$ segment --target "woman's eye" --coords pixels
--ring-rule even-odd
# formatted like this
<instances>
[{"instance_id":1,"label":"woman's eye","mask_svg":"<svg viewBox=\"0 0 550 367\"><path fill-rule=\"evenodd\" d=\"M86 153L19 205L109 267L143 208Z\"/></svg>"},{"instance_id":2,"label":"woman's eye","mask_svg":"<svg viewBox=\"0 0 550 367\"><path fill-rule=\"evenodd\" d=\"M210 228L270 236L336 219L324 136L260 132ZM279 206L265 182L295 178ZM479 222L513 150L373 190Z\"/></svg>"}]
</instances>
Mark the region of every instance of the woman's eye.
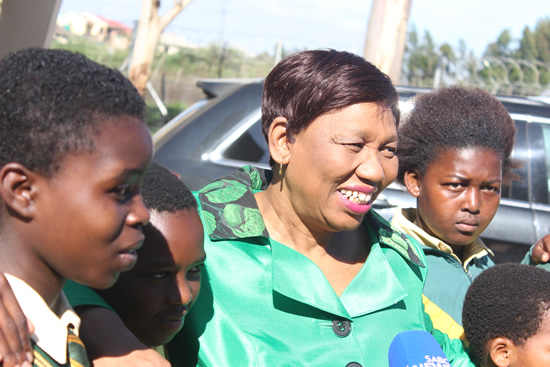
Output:
<instances>
[{"instance_id":1,"label":"woman's eye","mask_svg":"<svg viewBox=\"0 0 550 367\"><path fill-rule=\"evenodd\" d=\"M383 147L382 149L382 153L385 157L392 158L396 156L397 154L397 148L393 147Z\"/></svg>"},{"instance_id":2,"label":"woman's eye","mask_svg":"<svg viewBox=\"0 0 550 367\"><path fill-rule=\"evenodd\" d=\"M364 144L362 143L346 143L344 145L355 150L361 150L363 148Z\"/></svg>"}]
</instances>

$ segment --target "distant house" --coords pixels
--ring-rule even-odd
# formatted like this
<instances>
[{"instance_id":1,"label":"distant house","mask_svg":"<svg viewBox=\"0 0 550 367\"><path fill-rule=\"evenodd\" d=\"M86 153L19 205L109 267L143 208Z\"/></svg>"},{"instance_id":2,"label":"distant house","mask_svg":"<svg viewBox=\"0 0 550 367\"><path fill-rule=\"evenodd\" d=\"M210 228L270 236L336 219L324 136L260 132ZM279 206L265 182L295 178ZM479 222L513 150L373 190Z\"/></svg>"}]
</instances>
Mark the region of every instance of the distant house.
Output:
<instances>
[{"instance_id":1,"label":"distant house","mask_svg":"<svg viewBox=\"0 0 550 367\"><path fill-rule=\"evenodd\" d=\"M198 46L188 41L184 38L173 33L162 33L159 42L158 47L159 51L163 51L170 55L177 53L180 49L185 48L197 48Z\"/></svg>"},{"instance_id":2,"label":"distant house","mask_svg":"<svg viewBox=\"0 0 550 367\"><path fill-rule=\"evenodd\" d=\"M114 50L121 50L130 48L133 29L125 24L120 22L90 13L83 13L67 12L58 15L57 21L57 25L63 28L73 35L87 37L106 44Z\"/></svg>"}]
</instances>

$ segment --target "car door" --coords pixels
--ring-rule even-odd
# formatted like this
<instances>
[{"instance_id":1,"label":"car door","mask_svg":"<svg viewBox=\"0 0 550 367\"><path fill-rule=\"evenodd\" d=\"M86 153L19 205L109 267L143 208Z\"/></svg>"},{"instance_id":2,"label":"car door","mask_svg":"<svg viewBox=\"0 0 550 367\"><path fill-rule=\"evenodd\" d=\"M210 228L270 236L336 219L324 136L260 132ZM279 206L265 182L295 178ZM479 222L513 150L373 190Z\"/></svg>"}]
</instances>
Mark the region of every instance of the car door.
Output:
<instances>
[{"instance_id":1,"label":"car door","mask_svg":"<svg viewBox=\"0 0 550 367\"><path fill-rule=\"evenodd\" d=\"M531 121L527 124L528 128L528 133L531 155L531 161L532 181L531 200L534 217L535 236L538 240L550 232L550 118L531 118Z\"/></svg>"}]
</instances>

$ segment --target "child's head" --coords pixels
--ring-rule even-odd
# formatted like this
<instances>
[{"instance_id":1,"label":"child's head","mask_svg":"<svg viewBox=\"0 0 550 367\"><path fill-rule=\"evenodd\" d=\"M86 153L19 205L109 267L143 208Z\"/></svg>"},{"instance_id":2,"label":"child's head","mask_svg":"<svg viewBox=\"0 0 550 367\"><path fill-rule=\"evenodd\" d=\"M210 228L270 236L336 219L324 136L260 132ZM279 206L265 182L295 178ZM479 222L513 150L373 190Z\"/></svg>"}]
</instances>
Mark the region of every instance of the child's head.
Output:
<instances>
[{"instance_id":1,"label":"child's head","mask_svg":"<svg viewBox=\"0 0 550 367\"><path fill-rule=\"evenodd\" d=\"M146 236L143 247L138 251L138 260L133 269L120 275L119 279L113 287L98 293L115 309L130 331L146 345L153 346L166 344L182 328L185 315L199 295L202 266L205 260L203 229L197 210L197 203L189 190L175 175L154 161L142 184L142 195L146 206L150 211L151 216L150 223L143 229Z\"/></svg>"},{"instance_id":2,"label":"child's head","mask_svg":"<svg viewBox=\"0 0 550 367\"><path fill-rule=\"evenodd\" d=\"M1 270L20 277L37 290L50 289L54 281L60 290L65 277L98 288L104 288L113 284L119 272L128 270L136 260L135 250L143 241L142 226L148 221L149 215L141 200L139 187L150 162L152 151L151 136L143 120L144 102L133 86L121 73L91 61L84 56L66 51L34 48L16 52L0 61L0 222L3 258L10 259L1 262Z\"/></svg>"},{"instance_id":3,"label":"child's head","mask_svg":"<svg viewBox=\"0 0 550 367\"><path fill-rule=\"evenodd\" d=\"M516 264L500 264L486 270L474 280L466 295L463 308L463 322L466 338L481 366L550 366L550 272L531 266Z\"/></svg>"},{"instance_id":4,"label":"child's head","mask_svg":"<svg viewBox=\"0 0 550 367\"><path fill-rule=\"evenodd\" d=\"M515 178L511 170L516 167L511 157L516 131L514 122L502 104L493 96L479 88L454 86L419 95L412 99L412 110L404 115L399 130L399 169L397 181L406 186L409 192L417 198L417 222L425 231L451 245L469 245L480 235L490 223L499 207L501 184Z\"/></svg>"}]
</instances>

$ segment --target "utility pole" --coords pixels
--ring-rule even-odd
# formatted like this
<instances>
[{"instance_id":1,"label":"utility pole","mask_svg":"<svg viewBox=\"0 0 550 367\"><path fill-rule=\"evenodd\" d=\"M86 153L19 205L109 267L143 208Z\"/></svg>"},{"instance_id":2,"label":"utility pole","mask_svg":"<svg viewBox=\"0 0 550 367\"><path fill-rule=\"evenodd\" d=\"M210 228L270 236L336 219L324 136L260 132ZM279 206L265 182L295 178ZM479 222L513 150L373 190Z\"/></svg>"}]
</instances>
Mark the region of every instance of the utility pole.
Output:
<instances>
[{"instance_id":1,"label":"utility pole","mask_svg":"<svg viewBox=\"0 0 550 367\"><path fill-rule=\"evenodd\" d=\"M412 0L373 0L371 11L369 19L364 51L364 57L379 68L391 78L394 84L399 84L401 77L401 68L405 45L407 30L407 26L411 8Z\"/></svg>"}]
</instances>

